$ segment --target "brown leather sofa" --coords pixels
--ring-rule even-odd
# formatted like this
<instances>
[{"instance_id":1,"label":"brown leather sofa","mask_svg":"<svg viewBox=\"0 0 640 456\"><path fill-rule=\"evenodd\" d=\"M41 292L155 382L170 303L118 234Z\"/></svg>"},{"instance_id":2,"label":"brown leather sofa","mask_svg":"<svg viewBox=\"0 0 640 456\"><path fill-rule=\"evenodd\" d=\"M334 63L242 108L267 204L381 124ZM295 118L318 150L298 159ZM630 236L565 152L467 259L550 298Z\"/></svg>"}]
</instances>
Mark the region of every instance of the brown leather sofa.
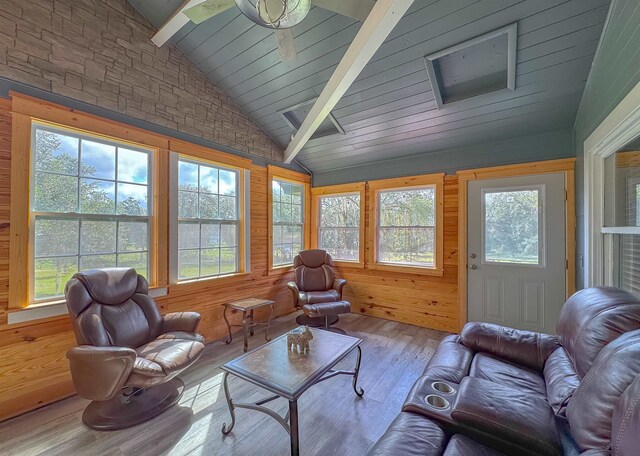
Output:
<instances>
[{"instance_id":1,"label":"brown leather sofa","mask_svg":"<svg viewBox=\"0 0 640 456\"><path fill-rule=\"evenodd\" d=\"M158 415L178 401L185 386L177 376L195 362L204 351L204 338L195 332L201 316L193 312L171 313L161 317L155 302L148 294L148 282L132 268L111 268L77 273L66 285L65 297L78 345L67 351L74 386L80 396L93 401L85 410L82 420L91 428L103 430L123 429L144 422Z\"/></svg>"},{"instance_id":2,"label":"brown leather sofa","mask_svg":"<svg viewBox=\"0 0 640 456\"><path fill-rule=\"evenodd\" d=\"M519 455L551 455L628 456L640 454L640 298L616 288L592 288L575 293L564 305L557 328L557 336L513 329L487 323L468 323L460 334L445 337L410 392L399 415L370 452L371 456L411 455L434 456Z\"/></svg>"},{"instance_id":3,"label":"brown leather sofa","mask_svg":"<svg viewBox=\"0 0 640 456\"><path fill-rule=\"evenodd\" d=\"M318 249L300 251L294 259L294 280L286 284L292 293L294 306L303 310L304 314L296 319L298 323L314 326L323 326L328 329L330 325L335 324L338 320L338 314L350 313L350 303L342 299L342 292L346 283L346 279L336 279L333 267L333 261L331 255L324 250Z\"/></svg>"}]
</instances>

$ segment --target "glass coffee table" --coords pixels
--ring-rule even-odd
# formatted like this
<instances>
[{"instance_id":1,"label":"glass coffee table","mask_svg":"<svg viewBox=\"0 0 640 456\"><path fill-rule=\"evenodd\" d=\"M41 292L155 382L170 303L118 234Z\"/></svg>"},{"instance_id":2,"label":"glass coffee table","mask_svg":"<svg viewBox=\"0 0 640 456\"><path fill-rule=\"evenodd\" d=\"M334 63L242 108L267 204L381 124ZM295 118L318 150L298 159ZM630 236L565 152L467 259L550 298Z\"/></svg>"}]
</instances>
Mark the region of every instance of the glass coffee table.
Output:
<instances>
[{"instance_id":1,"label":"glass coffee table","mask_svg":"<svg viewBox=\"0 0 640 456\"><path fill-rule=\"evenodd\" d=\"M365 393L357 384L362 354L361 347L362 339L335 333L317 328L310 328L313 335L308 352L303 354L296 351L290 351L287 346L287 333L262 346L240 356L222 366L224 389L232 420L230 425L224 424L221 432L226 435L231 432L236 422L235 409L244 408L265 413L280 423L290 436L291 456L299 456L298 410L297 401L305 391L315 384L339 375L348 375L353 377L352 386L357 396L361 397ZM229 390L228 375L233 375L260 387L274 394L253 403L241 403L232 399ZM289 401L289 411L284 417L263 405L281 397ZM334 370L334 366L354 350L358 350L354 370Z\"/></svg>"}]
</instances>

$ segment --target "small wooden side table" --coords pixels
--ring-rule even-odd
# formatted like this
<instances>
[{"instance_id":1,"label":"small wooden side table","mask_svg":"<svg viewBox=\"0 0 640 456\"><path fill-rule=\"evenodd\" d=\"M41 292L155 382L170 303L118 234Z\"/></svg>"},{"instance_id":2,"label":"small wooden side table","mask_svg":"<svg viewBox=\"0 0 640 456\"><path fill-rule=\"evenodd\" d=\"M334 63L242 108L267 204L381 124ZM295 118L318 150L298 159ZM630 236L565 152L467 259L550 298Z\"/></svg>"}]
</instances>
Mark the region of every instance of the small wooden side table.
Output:
<instances>
[{"instance_id":1,"label":"small wooden side table","mask_svg":"<svg viewBox=\"0 0 640 456\"><path fill-rule=\"evenodd\" d=\"M244 347L244 352L248 352L248 334L254 336L254 327L260 325L266 325L265 339L267 342L271 340L269 337L269 325L273 315L274 307L273 308L274 301L256 298L249 298L223 304L224 308L223 315L225 321L227 325L229 336L225 344L231 343L232 339L231 326L243 327ZM254 310L268 305L271 308L267 322L254 322ZM237 310L242 312L242 325L231 325L228 320L226 315L228 309Z\"/></svg>"}]
</instances>

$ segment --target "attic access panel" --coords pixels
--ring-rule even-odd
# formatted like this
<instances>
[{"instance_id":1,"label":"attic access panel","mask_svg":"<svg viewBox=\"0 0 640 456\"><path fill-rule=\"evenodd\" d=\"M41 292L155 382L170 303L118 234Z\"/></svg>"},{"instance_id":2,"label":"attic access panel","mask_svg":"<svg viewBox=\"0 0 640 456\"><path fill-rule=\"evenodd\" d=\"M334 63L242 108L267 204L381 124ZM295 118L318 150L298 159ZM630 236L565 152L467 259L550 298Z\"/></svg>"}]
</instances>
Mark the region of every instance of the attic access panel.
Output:
<instances>
[{"instance_id":1,"label":"attic access panel","mask_svg":"<svg viewBox=\"0 0 640 456\"><path fill-rule=\"evenodd\" d=\"M299 104L279 112L283 117L289 126L295 130L298 131L308 114L316 100L314 99ZM310 140L336 134L345 134L345 132L332 113L329 113L311 137Z\"/></svg>"},{"instance_id":2,"label":"attic access panel","mask_svg":"<svg viewBox=\"0 0 640 456\"><path fill-rule=\"evenodd\" d=\"M515 91L515 77L517 34L517 22L483 35L455 45L425 57L425 64L436 103L439 109L450 103L474 97L483 94L507 89Z\"/></svg>"}]
</instances>

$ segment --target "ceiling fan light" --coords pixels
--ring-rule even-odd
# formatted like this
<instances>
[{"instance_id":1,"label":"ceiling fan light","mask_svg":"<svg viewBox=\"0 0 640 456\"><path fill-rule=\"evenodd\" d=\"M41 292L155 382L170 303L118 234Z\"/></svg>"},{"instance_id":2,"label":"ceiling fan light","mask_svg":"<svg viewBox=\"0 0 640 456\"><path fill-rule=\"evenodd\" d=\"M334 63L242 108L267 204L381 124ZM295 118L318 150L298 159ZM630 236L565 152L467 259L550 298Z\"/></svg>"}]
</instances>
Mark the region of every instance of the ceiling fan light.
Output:
<instances>
[{"instance_id":1,"label":"ceiling fan light","mask_svg":"<svg viewBox=\"0 0 640 456\"><path fill-rule=\"evenodd\" d=\"M237 6L245 16L257 24L272 29L284 29L292 27L299 23L305 18L309 11L311 6L311 0L234 0Z\"/></svg>"},{"instance_id":2,"label":"ceiling fan light","mask_svg":"<svg viewBox=\"0 0 640 456\"><path fill-rule=\"evenodd\" d=\"M265 23L272 26L276 26L280 21L286 17L287 11L287 0L257 0L256 7L259 17Z\"/></svg>"}]
</instances>

